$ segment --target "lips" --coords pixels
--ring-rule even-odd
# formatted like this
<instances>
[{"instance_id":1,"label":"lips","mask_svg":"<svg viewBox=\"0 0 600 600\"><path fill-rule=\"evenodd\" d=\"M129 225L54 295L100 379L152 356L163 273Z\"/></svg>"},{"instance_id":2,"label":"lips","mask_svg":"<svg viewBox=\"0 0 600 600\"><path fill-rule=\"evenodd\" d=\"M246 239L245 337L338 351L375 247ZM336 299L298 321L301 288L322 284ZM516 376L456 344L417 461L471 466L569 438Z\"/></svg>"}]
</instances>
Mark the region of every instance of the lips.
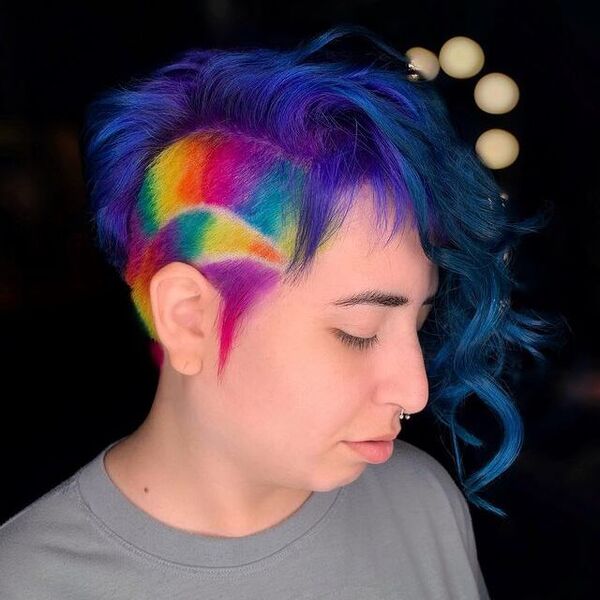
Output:
<instances>
[{"instance_id":1,"label":"lips","mask_svg":"<svg viewBox=\"0 0 600 600\"><path fill-rule=\"evenodd\" d=\"M393 440L389 440L385 441L348 442L347 445L369 462L375 464L382 463L388 460L392 456L394 449L394 444Z\"/></svg>"}]
</instances>

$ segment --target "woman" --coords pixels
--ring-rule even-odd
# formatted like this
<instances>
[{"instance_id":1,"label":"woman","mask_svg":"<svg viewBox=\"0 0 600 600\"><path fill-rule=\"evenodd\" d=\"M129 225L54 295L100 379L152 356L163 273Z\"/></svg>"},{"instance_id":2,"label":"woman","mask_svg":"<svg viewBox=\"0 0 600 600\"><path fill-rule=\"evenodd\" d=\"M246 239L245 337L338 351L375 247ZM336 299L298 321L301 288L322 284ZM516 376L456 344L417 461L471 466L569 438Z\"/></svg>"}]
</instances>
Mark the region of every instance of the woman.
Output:
<instances>
[{"instance_id":1,"label":"woman","mask_svg":"<svg viewBox=\"0 0 600 600\"><path fill-rule=\"evenodd\" d=\"M111 91L93 103L88 114L85 160L91 210L100 248L130 287L139 322L164 351L159 382L150 413L137 430L104 448L92 462L1 526L0 590L2 598L87 598L488 598L465 498L443 466L422 450L397 438L402 420L427 408L452 431L459 478L467 500L499 515L505 514L477 494L516 459L522 439L522 421L498 379L508 363L507 343L537 353L545 324L510 307L509 250L532 223L511 222L498 185L451 129L442 100L400 54L362 27L336 27L295 50L191 50L127 88ZM478 446L481 442L458 425L454 414L468 394L482 399L504 424L506 437L496 457L479 472L463 479L456 438ZM378 49L351 60L333 51L334 42L351 33L362 35Z\"/></svg>"}]
</instances>

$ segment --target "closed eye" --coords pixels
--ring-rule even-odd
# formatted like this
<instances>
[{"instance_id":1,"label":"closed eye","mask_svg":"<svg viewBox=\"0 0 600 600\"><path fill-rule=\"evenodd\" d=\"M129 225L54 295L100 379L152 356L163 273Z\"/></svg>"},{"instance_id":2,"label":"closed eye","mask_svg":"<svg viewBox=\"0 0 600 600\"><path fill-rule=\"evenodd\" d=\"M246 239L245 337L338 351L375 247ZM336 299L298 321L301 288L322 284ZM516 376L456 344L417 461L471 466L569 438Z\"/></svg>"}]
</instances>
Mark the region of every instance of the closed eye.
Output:
<instances>
[{"instance_id":1,"label":"closed eye","mask_svg":"<svg viewBox=\"0 0 600 600\"><path fill-rule=\"evenodd\" d=\"M367 338L353 336L339 329L334 329L333 331L338 339L348 346L362 350L365 350L371 347L380 341L377 335ZM417 329L417 334L420 338L424 332L422 327L426 324L424 322L423 325Z\"/></svg>"},{"instance_id":2,"label":"closed eye","mask_svg":"<svg viewBox=\"0 0 600 600\"><path fill-rule=\"evenodd\" d=\"M373 336L369 338L365 338L353 336L343 331L336 329L335 334L343 343L351 347L359 349L364 350L369 348L379 341L377 335Z\"/></svg>"}]
</instances>

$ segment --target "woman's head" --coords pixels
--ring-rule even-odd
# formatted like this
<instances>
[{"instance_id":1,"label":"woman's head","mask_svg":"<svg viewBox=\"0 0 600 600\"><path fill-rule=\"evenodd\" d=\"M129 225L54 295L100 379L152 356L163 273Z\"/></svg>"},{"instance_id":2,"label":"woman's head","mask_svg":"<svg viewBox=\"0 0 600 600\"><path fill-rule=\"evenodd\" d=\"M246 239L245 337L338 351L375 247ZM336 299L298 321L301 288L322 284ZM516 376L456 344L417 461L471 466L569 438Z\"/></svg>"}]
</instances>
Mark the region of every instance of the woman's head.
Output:
<instances>
[{"instance_id":1,"label":"woman's head","mask_svg":"<svg viewBox=\"0 0 600 600\"><path fill-rule=\"evenodd\" d=\"M199 444L210 442L211 452L240 467L249 479L288 488L326 491L354 481L367 464L343 442L367 440L398 433L402 408L412 414L422 411L428 403L428 380L418 335L430 313L438 284L438 268L424 255L417 232L409 227L387 240L377 229L369 187L364 187L340 229L320 251L301 279L288 281L281 276L253 306L230 349L226 369L217 377L220 341L218 322L220 292L192 265L172 261L152 276L150 293L154 324L165 350L160 385L171 391L168 402L176 398L180 413Z\"/></svg>"},{"instance_id":2,"label":"woman's head","mask_svg":"<svg viewBox=\"0 0 600 600\"><path fill-rule=\"evenodd\" d=\"M218 377L222 379L234 346L247 347L245 320L258 347L262 336L275 349L274 329L257 329L258 320L284 325L291 336L295 324L286 323L285 296L301 311L309 309L295 300L313 284L320 288L322 302L328 292L363 283L414 296L413 308L383 324L368 322L366 335L385 328L386 359L373 369L373 357L346 355L344 366L339 361L340 348L323 339L322 345L299 325L297 334L304 333L296 357L293 352L273 356L272 374L279 369L305 378L307 368L322 377L330 403L335 380L348 392L347 381L353 381L356 399L373 398L384 380L400 382L387 369L397 361L399 378L419 392L394 399L410 413L423 408L424 372L416 356L417 324L416 302L422 302L434 286L440 288L431 325L418 335L431 389L431 411L452 431L461 482L462 476L455 435L476 446L482 443L456 424L456 408L473 393L498 415L507 432L503 445L489 465L463 482L468 499L499 514L504 514L474 493L509 466L521 447L522 427L519 415L498 380L507 364L507 344L536 352L542 323L510 307L509 253L521 233L531 230L531 223L520 224L510 221L499 187L468 146L459 140L450 125L444 104L431 83L414 77L404 57L361 27L338 27L295 50L191 50L129 88L111 92L93 103L88 114L86 165L92 211L101 248L131 288L136 311L149 335L159 339L151 299L151 279L164 267L174 263L195 268L218 293ZM335 39L352 32L362 33L388 54L386 64L362 64L343 58L317 56ZM368 409L357 405L347 420L348 435L381 434L392 425L385 419L366 427ZM351 240L393 242L378 249L381 264L361 263L363 247L339 251L352 230ZM361 233L347 228L348 215L363 215ZM319 362L307 365L310 339ZM271 374L277 394L284 394L283 380ZM282 309L280 315L269 311L269 303Z\"/></svg>"}]
</instances>

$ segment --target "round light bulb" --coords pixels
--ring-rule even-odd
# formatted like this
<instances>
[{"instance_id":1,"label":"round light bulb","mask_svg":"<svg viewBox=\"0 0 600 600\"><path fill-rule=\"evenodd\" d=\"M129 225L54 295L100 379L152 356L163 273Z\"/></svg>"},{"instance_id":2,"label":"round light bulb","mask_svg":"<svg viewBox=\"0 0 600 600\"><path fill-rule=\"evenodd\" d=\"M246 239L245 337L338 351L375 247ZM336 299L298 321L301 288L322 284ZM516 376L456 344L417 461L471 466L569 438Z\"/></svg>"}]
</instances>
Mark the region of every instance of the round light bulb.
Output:
<instances>
[{"instance_id":1,"label":"round light bulb","mask_svg":"<svg viewBox=\"0 0 600 600\"><path fill-rule=\"evenodd\" d=\"M471 77L475 75L482 69L485 59L483 51L480 45L470 38L463 36L456 36L445 42L440 51L439 56L439 62L442 69L451 77L462 79Z\"/></svg>"},{"instance_id":2,"label":"round light bulb","mask_svg":"<svg viewBox=\"0 0 600 600\"><path fill-rule=\"evenodd\" d=\"M515 136L506 130L500 129L491 129L482 133L477 140L475 146L475 150L479 157L486 166L491 169L499 169L504 168L512 164L516 159L519 153L519 144Z\"/></svg>"},{"instance_id":3,"label":"round light bulb","mask_svg":"<svg viewBox=\"0 0 600 600\"><path fill-rule=\"evenodd\" d=\"M480 109L488 113L495 114L503 114L508 112L515 107L519 99L519 88L513 79L504 74L495 72L487 74L478 81L474 90L474 98L477 105Z\"/></svg>"},{"instance_id":4,"label":"round light bulb","mask_svg":"<svg viewBox=\"0 0 600 600\"><path fill-rule=\"evenodd\" d=\"M423 76L426 80L433 80L438 75L440 66L436 55L431 51L422 47L413 47L406 51L406 54L414 66Z\"/></svg>"}]
</instances>

